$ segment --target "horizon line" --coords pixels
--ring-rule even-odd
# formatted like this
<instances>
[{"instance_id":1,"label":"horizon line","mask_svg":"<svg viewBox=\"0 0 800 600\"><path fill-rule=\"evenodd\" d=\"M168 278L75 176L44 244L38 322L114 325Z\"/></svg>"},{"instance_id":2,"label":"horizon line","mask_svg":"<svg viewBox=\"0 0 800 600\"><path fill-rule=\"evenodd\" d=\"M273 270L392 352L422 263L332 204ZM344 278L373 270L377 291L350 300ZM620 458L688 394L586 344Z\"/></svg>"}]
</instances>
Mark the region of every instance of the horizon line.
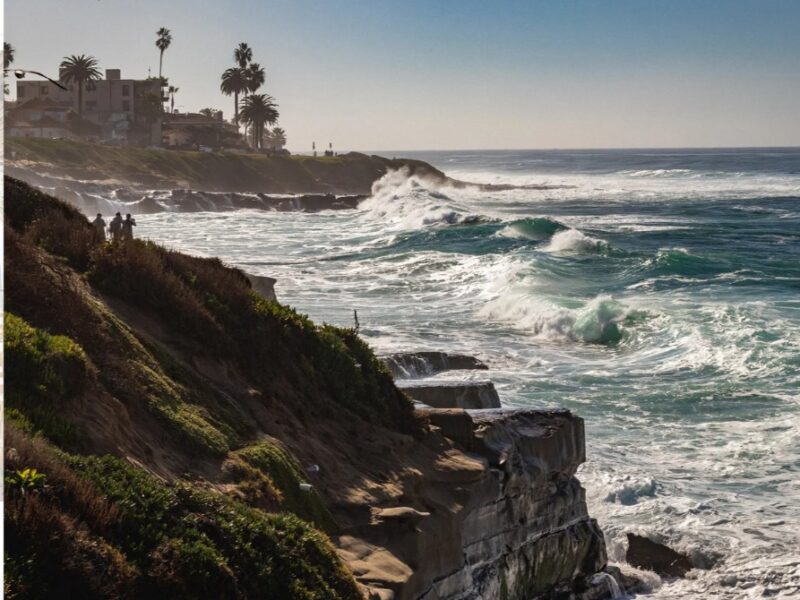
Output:
<instances>
[{"instance_id":1,"label":"horizon line","mask_svg":"<svg viewBox=\"0 0 800 600\"><path fill-rule=\"evenodd\" d=\"M651 151L680 150L787 150L800 149L800 144L792 145L753 146L747 145L725 146L616 146L594 147L519 147L503 148L499 147L487 148L464 148L396 149L392 148L376 149L351 149L344 152L359 152L364 154L380 152L492 152L515 151L593 151L608 150L631 151L642 151L647 150ZM305 154L305 151L292 150L293 154ZM343 152L337 151L341 155Z\"/></svg>"}]
</instances>

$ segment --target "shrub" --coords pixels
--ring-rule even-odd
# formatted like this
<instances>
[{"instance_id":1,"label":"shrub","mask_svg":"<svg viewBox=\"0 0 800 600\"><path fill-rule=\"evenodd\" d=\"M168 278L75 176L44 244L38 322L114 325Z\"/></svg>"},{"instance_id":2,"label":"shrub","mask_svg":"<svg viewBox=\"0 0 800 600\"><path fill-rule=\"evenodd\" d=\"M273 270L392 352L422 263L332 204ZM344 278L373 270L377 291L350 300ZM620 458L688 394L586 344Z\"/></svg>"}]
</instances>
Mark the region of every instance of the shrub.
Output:
<instances>
[{"instance_id":1,"label":"shrub","mask_svg":"<svg viewBox=\"0 0 800 600\"><path fill-rule=\"evenodd\" d=\"M163 596L160 592L152 597L171 597L172 593L191 595L193 588L192 574L202 571L209 584L225 595L232 590L229 573L235 577L236 587L245 597L306 598L361 598L351 575L342 566L332 546L325 536L303 521L289 515L270 515L218 494L202 491L188 484L172 485L161 483L144 472L115 458L107 457L71 457L70 462L75 470L85 476L120 509L120 518L109 538L121 547L144 572L156 574L157 581L147 582L151 590L170 590Z\"/></svg>"},{"instance_id":2,"label":"shrub","mask_svg":"<svg viewBox=\"0 0 800 600\"><path fill-rule=\"evenodd\" d=\"M6 311L4 320L5 330L5 345L6 373L9 397L23 396L44 401L56 402L74 397L81 391L87 380L91 370L86 354L78 344L68 337L59 335L51 335L44 331L31 326L22 319Z\"/></svg>"},{"instance_id":3,"label":"shrub","mask_svg":"<svg viewBox=\"0 0 800 600\"><path fill-rule=\"evenodd\" d=\"M6 598L146 598L150 599L199 598L264 598L353 600L362 598L352 576L343 566L328 539L309 524L290 515L270 515L213 492L201 490L190 484L170 485L115 457L79 457L53 451L44 441L29 438L12 426L7 429L6 467L19 472L25 465L47 475L47 485L39 492L22 497L6 491Z\"/></svg>"},{"instance_id":4,"label":"shrub","mask_svg":"<svg viewBox=\"0 0 800 600\"><path fill-rule=\"evenodd\" d=\"M76 427L60 416L66 403L80 394L92 373L92 368L83 350L76 342L65 336L54 336L31 326L22 319L10 313L5 313L5 346L7 405L12 412L8 413L9 418L32 430L39 431L60 445L71 448L79 446L82 439Z\"/></svg>"},{"instance_id":5,"label":"shrub","mask_svg":"<svg viewBox=\"0 0 800 600\"><path fill-rule=\"evenodd\" d=\"M122 244L106 244L96 249L93 254L89 274L90 281L101 290L153 311L181 331L196 339L201 339L211 347L224 346L225 335L211 314L197 298L190 288L170 269L164 255L165 251L154 243L138 240Z\"/></svg>"},{"instance_id":6,"label":"shrub","mask_svg":"<svg viewBox=\"0 0 800 600\"><path fill-rule=\"evenodd\" d=\"M88 265L91 250L94 245L92 227L81 213L66 203L43 193L20 181L7 177L4 182L5 200L5 217L13 228L35 244L39 245L52 254L64 257L78 270L85 270Z\"/></svg>"},{"instance_id":7,"label":"shrub","mask_svg":"<svg viewBox=\"0 0 800 600\"><path fill-rule=\"evenodd\" d=\"M234 456L259 472L267 475L270 482L279 493L274 495L279 511L290 512L307 521L327 532L332 533L337 529L335 523L316 490L305 492L300 489L300 484L307 481L302 469L280 445L276 440L263 440L258 443L237 451Z\"/></svg>"}]
</instances>

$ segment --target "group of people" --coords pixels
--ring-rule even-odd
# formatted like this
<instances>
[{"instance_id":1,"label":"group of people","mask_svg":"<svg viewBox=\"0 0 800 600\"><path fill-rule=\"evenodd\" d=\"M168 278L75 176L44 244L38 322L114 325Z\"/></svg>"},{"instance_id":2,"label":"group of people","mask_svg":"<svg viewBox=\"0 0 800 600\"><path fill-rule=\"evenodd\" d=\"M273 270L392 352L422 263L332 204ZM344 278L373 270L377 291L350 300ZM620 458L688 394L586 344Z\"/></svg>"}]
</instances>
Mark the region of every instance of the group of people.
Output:
<instances>
[{"instance_id":1,"label":"group of people","mask_svg":"<svg viewBox=\"0 0 800 600\"><path fill-rule=\"evenodd\" d=\"M136 221L132 218L131 214L126 214L124 221L120 212L117 212L107 228L113 242L129 240L133 240L133 229L136 225ZM95 241L99 243L106 241L106 223L99 212L96 218L92 223L94 230Z\"/></svg>"}]
</instances>

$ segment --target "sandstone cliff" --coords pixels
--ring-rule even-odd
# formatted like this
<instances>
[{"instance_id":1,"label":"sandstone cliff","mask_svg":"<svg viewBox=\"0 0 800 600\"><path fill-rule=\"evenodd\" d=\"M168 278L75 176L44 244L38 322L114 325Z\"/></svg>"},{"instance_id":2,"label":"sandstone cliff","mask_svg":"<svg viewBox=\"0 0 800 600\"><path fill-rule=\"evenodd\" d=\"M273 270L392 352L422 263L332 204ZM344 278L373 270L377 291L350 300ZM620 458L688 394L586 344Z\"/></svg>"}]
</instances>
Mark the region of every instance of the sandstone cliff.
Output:
<instances>
[{"instance_id":1,"label":"sandstone cliff","mask_svg":"<svg viewBox=\"0 0 800 600\"><path fill-rule=\"evenodd\" d=\"M606 561L602 535L588 515L575 470L584 457L583 423L570 413L414 409L408 398L395 386L388 370L353 331L318 325L257 292L246 275L215 260L190 257L142 241L94 246L86 219L69 206L8 178L5 187L7 428L6 463L11 483L6 486L7 593L13 597L174 598L358 598L364 595L401 599L576 597L608 597L611 587L602 571Z\"/></svg>"}]
</instances>

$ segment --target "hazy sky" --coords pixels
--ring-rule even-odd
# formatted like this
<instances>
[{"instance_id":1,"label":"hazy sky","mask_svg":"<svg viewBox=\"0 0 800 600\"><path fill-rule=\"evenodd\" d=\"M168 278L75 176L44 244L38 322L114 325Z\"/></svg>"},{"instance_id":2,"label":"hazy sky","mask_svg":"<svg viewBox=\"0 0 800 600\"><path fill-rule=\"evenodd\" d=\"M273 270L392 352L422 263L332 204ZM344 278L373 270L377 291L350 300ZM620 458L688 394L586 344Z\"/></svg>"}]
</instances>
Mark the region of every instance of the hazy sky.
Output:
<instances>
[{"instance_id":1,"label":"hazy sky","mask_svg":"<svg viewBox=\"0 0 800 600\"><path fill-rule=\"evenodd\" d=\"M186 111L212 106L231 114L234 100L219 93L219 74L232 64L232 50L241 41L249 43L268 74L265 89L277 99L291 150L304 151L331 141L338 150L800 145L800 0L551 0L547 1L389 0L5 0L5 35L18 51L15 66L56 74L58 62L66 54L85 53L98 57L102 68L121 68L125 77L143 77L159 68L154 32L163 25L172 30L173 43L164 56L164 73L179 90L175 105Z\"/></svg>"}]
</instances>

